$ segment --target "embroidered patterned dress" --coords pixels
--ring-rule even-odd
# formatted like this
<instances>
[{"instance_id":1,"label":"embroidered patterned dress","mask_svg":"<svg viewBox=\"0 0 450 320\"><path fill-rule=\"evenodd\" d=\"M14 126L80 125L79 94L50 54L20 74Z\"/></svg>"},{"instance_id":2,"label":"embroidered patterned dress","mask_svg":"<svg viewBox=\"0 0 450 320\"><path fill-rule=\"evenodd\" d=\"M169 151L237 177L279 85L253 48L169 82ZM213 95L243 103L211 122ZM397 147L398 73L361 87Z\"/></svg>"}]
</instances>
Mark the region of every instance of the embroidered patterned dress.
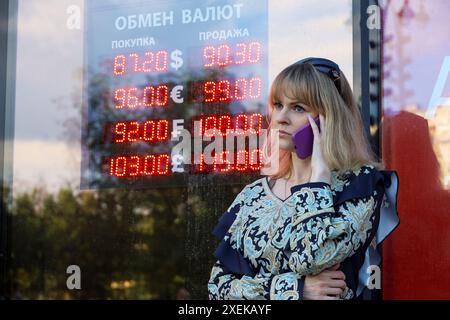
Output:
<instances>
[{"instance_id":1,"label":"embroidered patterned dress","mask_svg":"<svg viewBox=\"0 0 450 320\"><path fill-rule=\"evenodd\" d=\"M396 195L398 187L398 177L394 171L379 171L371 166L364 166L359 169L339 175L333 170L331 184L320 182L307 183L291 187L291 196L284 200L279 199L270 189L268 178L263 177L244 187L221 218L213 233L221 242L215 253L217 260L212 269L208 285L209 299L302 299L305 275L314 275L340 262L340 268L346 275L347 287L340 298L347 299L358 298L366 288L368 278L367 267L381 263L376 248L399 223L396 208Z\"/></svg>"}]
</instances>

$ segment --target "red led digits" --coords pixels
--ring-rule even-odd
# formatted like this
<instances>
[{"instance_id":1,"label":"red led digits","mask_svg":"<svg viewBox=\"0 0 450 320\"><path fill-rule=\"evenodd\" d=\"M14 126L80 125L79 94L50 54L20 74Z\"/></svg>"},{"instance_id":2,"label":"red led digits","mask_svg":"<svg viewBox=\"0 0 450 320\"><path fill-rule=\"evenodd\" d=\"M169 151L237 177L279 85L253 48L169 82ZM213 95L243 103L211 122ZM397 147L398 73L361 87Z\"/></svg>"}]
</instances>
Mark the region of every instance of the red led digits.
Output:
<instances>
[{"instance_id":1,"label":"red led digits","mask_svg":"<svg viewBox=\"0 0 450 320\"><path fill-rule=\"evenodd\" d=\"M146 107L150 107L155 106L156 92L155 88L152 86L146 86L143 91L143 105Z\"/></svg>"},{"instance_id":2,"label":"red led digits","mask_svg":"<svg viewBox=\"0 0 450 320\"><path fill-rule=\"evenodd\" d=\"M131 156L129 159L129 163L128 172L129 176L130 176L134 177L139 175L140 174L139 167L140 163L139 159L140 160L138 156Z\"/></svg>"},{"instance_id":3,"label":"red led digits","mask_svg":"<svg viewBox=\"0 0 450 320\"><path fill-rule=\"evenodd\" d=\"M235 83L234 96L235 100L243 100L246 98L247 94L247 80L245 79L237 79Z\"/></svg>"},{"instance_id":4,"label":"red led digits","mask_svg":"<svg viewBox=\"0 0 450 320\"><path fill-rule=\"evenodd\" d=\"M230 82L226 80L223 80L218 82L219 101L221 102L225 102L230 100Z\"/></svg>"},{"instance_id":5,"label":"red led digits","mask_svg":"<svg viewBox=\"0 0 450 320\"><path fill-rule=\"evenodd\" d=\"M259 42L253 42L248 45L247 61L252 64L257 63L260 61L261 51L261 46Z\"/></svg>"},{"instance_id":6,"label":"red led digits","mask_svg":"<svg viewBox=\"0 0 450 320\"><path fill-rule=\"evenodd\" d=\"M157 132L156 137L158 141L164 141L168 140L168 132L169 122L166 120L159 120L157 124Z\"/></svg>"},{"instance_id":7,"label":"red led digits","mask_svg":"<svg viewBox=\"0 0 450 320\"><path fill-rule=\"evenodd\" d=\"M239 150L236 157L237 159L235 168L236 170L241 172L243 171L247 171L248 169L248 151L246 150Z\"/></svg>"},{"instance_id":8,"label":"red led digits","mask_svg":"<svg viewBox=\"0 0 450 320\"><path fill-rule=\"evenodd\" d=\"M257 171L261 170L262 166L262 154L260 150L261 149L255 149L249 152L246 150L239 150L237 153L237 159L236 170L241 172L252 171Z\"/></svg>"},{"instance_id":9,"label":"red led digits","mask_svg":"<svg viewBox=\"0 0 450 320\"><path fill-rule=\"evenodd\" d=\"M204 120L204 127L203 125L205 131L204 132L204 136L208 137L212 137L215 135L216 129L216 117L214 116L210 116L205 119Z\"/></svg>"},{"instance_id":10,"label":"red led digits","mask_svg":"<svg viewBox=\"0 0 450 320\"><path fill-rule=\"evenodd\" d=\"M219 103L228 102L233 100L258 99L261 95L261 87L262 83L260 78L255 77L255 78L248 79L242 78L234 80L207 81L203 83L203 103Z\"/></svg>"},{"instance_id":11,"label":"red led digits","mask_svg":"<svg viewBox=\"0 0 450 320\"><path fill-rule=\"evenodd\" d=\"M121 75L125 74L126 68L126 57L123 55L119 55L114 58L114 75L118 76Z\"/></svg>"},{"instance_id":12,"label":"red led digits","mask_svg":"<svg viewBox=\"0 0 450 320\"><path fill-rule=\"evenodd\" d=\"M110 176L114 176L115 174L115 165L114 167L115 160L112 158L110 158L109 161L109 174Z\"/></svg>"},{"instance_id":13,"label":"red led digits","mask_svg":"<svg viewBox=\"0 0 450 320\"><path fill-rule=\"evenodd\" d=\"M114 171L114 175L118 177L122 177L126 175L126 172L127 158L122 156L120 156L115 159L116 160L112 159L112 164L114 168L113 173Z\"/></svg>"},{"instance_id":14,"label":"red led digits","mask_svg":"<svg viewBox=\"0 0 450 320\"><path fill-rule=\"evenodd\" d=\"M114 61L114 76L122 76L127 74L125 73L143 73L166 72L168 69L168 51L159 51L157 52L131 53L127 56L123 55L119 55L115 56Z\"/></svg>"},{"instance_id":15,"label":"red led digits","mask_svg":"<svg viewBox=\"0 0 450 320\"><path fill-rule=\"evenodd\" d=\"M233 154L229 151L223 151L213 155L213 164L205 164L205 155L202 153L199 158L199 164L194 167L196 173L201 173L216 172L220 173L239 172L253 172L261 170L262 166L262 154L260 149L254 149L250 151L244 150L239 150Z\"/></svg>"},{"instance_id":16,"label":"red led digits","mask_svg":"<svg viewBox=\"0 0 450 320\"><path fill-rule=\"evenodd\" d=\"M170 158L168 154L159 154L157 155L131 155L114 157L109 159L109 169L108 171L110 176L122 178L123 177L165 176L169 175Z\"/></svg>"},{"instance_id":17,"label":"red led digits","mask_svg":"<svg viewBox=\"0 0 450 320\"><path fill-rule=\"evenodd\" d=\"M139 131L140 127L139 123L134 121L135 122L132 122L128 123L128 130L127 141L130 142L136 142L139 138Z\"/></svg>"},{"instance_id":18,"label":"red led digits","mask_svg":"<svg viewBox=\"0 0 450 320\"><path fill-rule=\"evenodd\" d=\"M147 121L144 123L144 127L143 140L146 141L153 141L155 140L156 130L156 126L155 121Z\"/></svg>"},{"instance_id":19,"label":"red led digits","mask_svg":"<svg viewBox=\"0 0 450 320\"><path fill-rule=\"evenodd\" d=\"M246 57L247 48L246 44L242 43L238 43L236 46L236 54L235 52L236 57L235 64L241 65L239 64L244 64L246 61L247 55Z\"/></svg>"},{"instance_id":20,"label":"red led digits","mask_svg":"<svg viewBox=\"0 0 450 320\"><path fill-rule=\"evenodd\" d=\"M137 96L137 88L130 88L129 90L128 88L127 97L128 97L127 102L127 107L132 109L136 108L139 102L139 100Z\"/></svg>"},{"instance_id":21,"label":"red led digits","mask_svg":"<svg viewBox=\"0 0 450 320\"><path fill-rule=\"evenodd\" d=\"M160 86L159 85L156 89L156 95L155 102L157 106L167 106L168 104L168 87L164 85Z\"/></svg>"},{"instance_id":22,"label":"red led digits","mask_svg":"<svg viewBox=\"0 0 450 320\"><path fill-rule=\"evenodd\" d=\"M220 67L224 67L232 65L255 64L260 62L261 54L261 44L258 42L252 42L250 43L240 43L233 45L223 44L219 46L208 46L203 49L203 65L205 68Z\"/></svg>"},{"instance_id":23,"label":"red led digits","mask_svg":"<svg viewBox=\"0 0 450 320\"><path fill-rule=\"evenodd\" d=\"M243 114L241 114L237 116L235 122L235 134L238 135L244 135L247 133L248 127L248 119L247 115Z\"/></svg>"},{"instance_id":24,"label":"red led digits","mask_svg":"<svg viewBox=\"0 0 450 320\"><path fill-rule=\"evenodd\" d=\"M259 134L261 130L262 126L262 114L258 113L254 113L253 115L252 113L248 121L249 125L249 133L252 134Z\"/></svg>"},{"instance_id":25,"label":"red led digits","mask_svg":"<svg viewBox=\"0 0 450 320\"><path fill-rule=\"evenodd\" d=\"M120 122L115 125L115 131L114 129L115 135L115 143L122 143L125 141L126 137L126 123L122 122Z\"/></svg>"},{"instance_id":26,"label":"red led digits","mask_svg":"<svg viewBox=\"0 0 450 320\"><path fill-rule=\"evenodd\" d=\"M146 155L144 159L144 175L148 176L149 175L155 175L156 169L155 169L157 162L156 157L153 155Z\"/></svg>"},{"instance_id":27,"label":"red led digits","mask_svg":"<svg viewBox=\"0 0 450 320\"><path fill-rule=\"evenodd\" d=\"M261 93L261 79L259 78L252 78L251 80L250 78L249 84L250 88L249 89L249 98L252 99L256 99L260 97Z\"/></svg>"},{"instance_id":28,"label":"red led digits","mask_svg":"<svg viewBox=\"0 0 450 320\"><path fill-rule=\"evenodd\" d=\"M229 159L229 151L224 151L214 155L213 171L225 172L229 172L232 168L232 164L231 163L228 159ZM222 165L226 164L225 165L225 166Z\"/></svg>"},{"instance_id":29,"label":"red led digits","mask_svg":"<svg viewBox=\"0 0 450 320\"><path fill-rule=\"evenodd\" d=\"M221 136L226 136L232 131L231 124L231 117L227 115L223 115L219 117L218 122L218 129L220 133Z\"/></svg>"},{"instance_id":30,"label":"red led digits","mask_svg":"<svg viewBox=\"0 0 450 320\"><path fill-rule=\"evenodd\" d=\"M204 172L206 169L204 158L205 158L203 153L201 153L200 156L200 162L198 166L198 171L200 172Z\"/></svg>"},{"instance_id":31,"label":"red led digits","mask_svg":"<svg viewBox=\"0 0 450 320\"><path fill-rule=\"evenodd\" d=\"M200 129L197 135L202 135L208 137L213 137L214 135L219 134L224 137L230 135L240 135L259 134L262 128L262 120L263 118L261 113L254 113L252 114L239 114L232 117L229 115L213 115L201 117L196 121L200 121Z\"/></svg>"},{"instance_id":32,"label":"red led digits","mask_svg":"<svg viewBox=\"0 0 450 320\"><path fill-rule=\"evenodd\" d=\"M134 72L139 72L141 71L141 67L139 65L139 55L135 53L131 53L130 55L129 53L129 57L133 59L134 61Z\"/></svg>"},{"instance_id":33,"label":"red led digits","mask_svg":"<svg viewBox=\"0 0 450 320\"><path fill-rule=\"evenodd\" d=\"M125 108L134 109L138 107L168 107L169 89L167 85L160 85L158 86L146 86L143 90L139 88L134 87L128 88L122 88L116 89L114 93L115 107L116 109L120 109Z\"/></svg>"},{"instance_id":34,"label":"red led digits","mask_svg":"<svg viewBox=\"0 0 450 320\"><path fill-rule=\"evenodd\" d=\"M205 47L203 51L203 55L206 62L204 65L204 67L213 67L215 63L215 48L212 46L207 46L209 47Z\"/></svg>"},{"instance_id":35,"label":"red led digits","mask_svg":"<svg viewBox=\"0 0 450 320\"><path fill-rule=\"evenodd\" d=\"M160 175L168 175L169 173L169 157L167 154L163 154L158 156L157 165L157 174Z\"/></svg>"},{"instance_id":36,"label":"red led digits","mask_svg":"<svg viewBox=\"0 0 450 320\"><path fill-rule=\"evenodd\" d=\"M250 169L253 171L257 171L261 170L262 166L262 154L260 149L255 149L250 152Z\"/></svg>"},{"instance_id":37,"label":"red led digits","mask_svg":"<svg viewBox=\"0 0 450 320\"><path fill-rule=\"evenodd\" d=\"M115 91L114 98L116 103L115 106L115 108L119 109L124 108L124 107L126 104L126 96L127 94L125 89L118 89L116 90Z\"/></svg>"},{"instance_id":38,"label":"red led digits","mask_svg":"<svg viewBox=\"0 0 450 320\"><path fill-rule=\"evenodd\" d=\"M146 52L145 55L145 59L143 63L142 70L144 72L148 73L152 71L152 67L154 59L154 55L153 52Z\"/></svg>"},{"instance_id":39,"label":"red led digits","mask_svg":"<svg viewBox=\"0 0 450 320\"><path fill-rule=\"evenodd\" d=\"M165 51L158 51L156 54L155 69L156 71L161 72L167 71L168 64L167 63L168 57L168 53Z\"/></svg>"},{"instance_id":40,"label":"red led digits","mask_svg":"<svg viewBox=\"0 0 450 320\"><path fill-rule=\"evenodd\" d=\"M151 142L153 143L155 142L168 141L169 137L169 120L149 120L143 123L135 122L137 121L125 122L120 122L115 124L114 129L114 137L113 142L118 144L123 143L131 143L139 141Z\"/></svg>"},{"instance_id":41,"label":"red led digits","mask_svg":"<svg viewBox=\"0 0 450 320\"><path fill-rule=\"evenodd\" d=\"M216 83L213 81L208 81L204 83L204 102L208 103L215 102L215 101L216 93L215 95L216 89Z\"/></svg>"},{"instance_id":42,"label":"red led digits","mask_svg":"<svg viewBox=\"0 0 450 320\"><path fill-rule=\"evenodd\" d=\"M262 92L262 81L260 77L246 76L242 75L234 79L226 77L209 77L198 80L193 79L187 83L193 90L186 90L182 97L178 95L183 88L181 84L178 92L170 88L174 93L169 96L170 90L167 84L150 83L132 82L134 77L145 78L145 74L168 72L168 59L173 59L166 50L135 52L115 55L113 62L113 72L115 77L127 77L128 80L116 78L115 82L120 82L122 87L114 90L109 102L114 99L114 109L125 109L142 114L138 109L168 107L170 98L173 104L183 103L183 97L188 103L209 104L221 104L260 99ZM104 159L103 168L105 175L117 178L140 178L158 176L168 176L172 174L170 153L141 154L133 147L157 147L167 153L166 144L170 139L169 119L138 119L136 113L131 119L110 121L104 128L104 142L114 144L117 149L133 148L132 154L115 154ZM226 43L204 46L197 57L203 60L200 66L195 63L195 67L214 68L225 68L229 66L241 66L261 63L263 58L262 47L259 42L243 42L239 43ZM261 113L240 113L238 114L210 114L195 118L200 121L200 130L194 133L203 137L260 135L262 127L263 117ZM262 150L245 147L240 150L227 150L215 153L210 163L205 163L206 154L200 154L200 163L192 166L194 171L204 173L214 172L219 174L254 172L262 169ZM208 77L218 70L205 71ZM111 69L112 60L107 63Z\"/></svg>"},{"instance_id":43,"label":"red led digits","mask_svg":"<svg viewBox=\"0 0 450 320\"><path fill-rule=\"evenodd\" d=\"M217 65L221 66L225 66L230 64L230 49L228 45L222 45L218 47L217 54Z\"/></svg>"}]
</instances>

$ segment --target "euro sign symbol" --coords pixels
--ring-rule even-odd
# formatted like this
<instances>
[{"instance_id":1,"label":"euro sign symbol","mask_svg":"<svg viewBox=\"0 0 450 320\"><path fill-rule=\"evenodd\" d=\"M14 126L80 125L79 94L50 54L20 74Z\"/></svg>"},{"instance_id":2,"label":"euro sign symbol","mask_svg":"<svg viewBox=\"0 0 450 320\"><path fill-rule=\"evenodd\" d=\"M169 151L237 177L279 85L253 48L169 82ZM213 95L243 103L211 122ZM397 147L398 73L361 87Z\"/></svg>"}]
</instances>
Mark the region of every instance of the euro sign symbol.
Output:
<instances>
[{"instance_id":1,"label":"euro sign symbol","mask_svg":"<svg viewBox=\"0 0 450 320\"><path fill-rule=\"evenodd\" d=\"M171 91L170 96L173 101L178 104L181 103L183 103L184 99L185 98L181 97L181 91L183 91L184 87L181 85L176 85Z\"/></svg>"},{"instance_id":2,"label":"euro sign symbol","mask_svg":"<svg viewBox=\"0 0 450 320\"><path fill-rule=\"evenodd\" d=\"M172 61L170 65L172 65L170 66L176 70L178 70L183 64L183 59L181 58L182 54L183 53L179 50L177 49L171 52L171 59Z\"/></svg>"}]
</instances>

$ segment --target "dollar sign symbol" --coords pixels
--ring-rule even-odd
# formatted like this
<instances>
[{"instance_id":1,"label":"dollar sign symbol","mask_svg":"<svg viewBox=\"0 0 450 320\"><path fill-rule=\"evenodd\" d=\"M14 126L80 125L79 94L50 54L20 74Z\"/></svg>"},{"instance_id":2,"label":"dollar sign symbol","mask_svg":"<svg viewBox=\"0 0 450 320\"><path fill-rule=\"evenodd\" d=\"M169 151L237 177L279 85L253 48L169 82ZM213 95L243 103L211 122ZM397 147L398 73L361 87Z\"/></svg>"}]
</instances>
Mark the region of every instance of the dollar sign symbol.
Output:
<instances>
[{"instance_id":1,"label":"dollar sign symbol","mask_svg":"<svg viewBox=\"0 0 450 320\"><path fill-rule=\"evenodd\" d=\"M172 61L170 65L172 65L170 66L176 70L178 70L183 64L182 53L180 50L176 49L177 50L172 51L171 55L171 59Z\"/></svg>"}]
</instances>

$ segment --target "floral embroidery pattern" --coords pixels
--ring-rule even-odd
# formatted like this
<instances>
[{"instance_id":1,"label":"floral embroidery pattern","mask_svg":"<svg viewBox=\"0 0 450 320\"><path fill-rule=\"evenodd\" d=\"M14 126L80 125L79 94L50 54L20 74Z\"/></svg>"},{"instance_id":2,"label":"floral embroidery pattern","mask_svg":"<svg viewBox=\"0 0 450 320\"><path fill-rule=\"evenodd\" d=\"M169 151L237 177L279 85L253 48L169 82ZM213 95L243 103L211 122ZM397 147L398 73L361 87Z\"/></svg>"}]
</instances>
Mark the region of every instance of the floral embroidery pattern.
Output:
<instances>
[{"instance_id":1,"label":"floral embroidery pattern","mask_svg":"<svg viewBox=\"0 0 450 320\"><path fill-rule=\"evenodd\" d=\"M217 260L212 269L208 285L209 299L302 299L302 280L304 276L317 274L352 255L362 247L373 234L376 216L383 193L378 193L373 188L365 197L353 197L337 205L333 201L333 196L344 191L353 183L358 183L358 178L375 173L376 169L370 166L364 166L350 174L342 176L333 173L331 184L317 182L309 183L294 187L295 192L285 201L276 198L271 192L263 178L248 185L240 192L225 214L230 214L231 210L238 210L235 218L222 240L245 259L257 273L254 277L227 271L223 261ZM352 290L348 287L341 296L346 300L354 297Z\"/></svg>"}]
</instances>

